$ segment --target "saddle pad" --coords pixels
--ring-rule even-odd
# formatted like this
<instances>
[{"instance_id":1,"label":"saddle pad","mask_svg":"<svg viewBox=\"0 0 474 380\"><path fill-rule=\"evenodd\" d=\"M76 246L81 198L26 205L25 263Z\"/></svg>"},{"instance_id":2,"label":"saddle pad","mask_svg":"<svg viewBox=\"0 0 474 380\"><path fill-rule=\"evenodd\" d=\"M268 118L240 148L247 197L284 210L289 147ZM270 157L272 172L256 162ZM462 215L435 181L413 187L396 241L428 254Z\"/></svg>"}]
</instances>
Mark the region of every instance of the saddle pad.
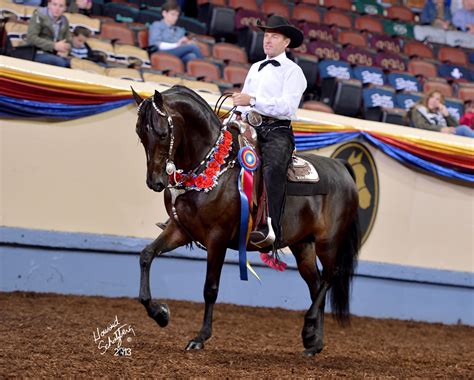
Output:
<instances>
[{"instance_id":1,"label":"saddle pad","mask_svg":"<svg viewBox=\"0 0 474 380\"><path fill-rule=\"evenodd\" d=\"M319 182L299 182L287 181L287 195L296 196L324 195L328 193L328 177L324 168L323 162L326 157L320 157L313 155L298 155L298 158L303 159L307 161L313 165L315 170L319 176Z\"/></svg>"}]
</instances>

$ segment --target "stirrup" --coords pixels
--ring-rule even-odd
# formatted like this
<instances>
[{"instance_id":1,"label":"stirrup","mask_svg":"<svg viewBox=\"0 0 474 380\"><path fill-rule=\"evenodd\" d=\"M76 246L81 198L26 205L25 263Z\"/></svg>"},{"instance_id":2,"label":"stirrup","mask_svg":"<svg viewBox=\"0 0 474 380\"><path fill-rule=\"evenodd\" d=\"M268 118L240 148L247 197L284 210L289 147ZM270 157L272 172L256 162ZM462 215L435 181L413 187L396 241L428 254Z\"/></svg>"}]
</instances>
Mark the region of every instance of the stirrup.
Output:
<instances>
[{"instance_id":1,"label":"stirrup","mask_svg":"<svg viewBox=\"0 0 474 380\"><path fill-rule=\"evenodd\" d=\"M271 223L271 219L269 216L267 219L267 225L269 230L266 236L263 232L259 231L253 231L250 233L250 237L249 239L251 243L255 246L259 248L262 248L267 247L271 245L275 242L276 236Z\"/></svg>"}]
</instances>

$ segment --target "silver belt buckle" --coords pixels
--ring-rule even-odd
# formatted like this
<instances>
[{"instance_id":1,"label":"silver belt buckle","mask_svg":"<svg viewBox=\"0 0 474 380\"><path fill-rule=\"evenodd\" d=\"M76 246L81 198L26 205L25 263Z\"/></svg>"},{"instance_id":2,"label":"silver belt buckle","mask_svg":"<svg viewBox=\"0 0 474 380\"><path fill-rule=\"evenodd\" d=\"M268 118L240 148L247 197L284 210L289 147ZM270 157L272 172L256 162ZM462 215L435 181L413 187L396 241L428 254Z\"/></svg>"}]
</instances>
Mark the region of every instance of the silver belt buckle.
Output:
<instances>
[{"instance_id":1,"label":"silver belt buckle","mask_svg":"<svg viewBox=\"0 0 474 380\"><path fill-rule=\"evenodd\" d=\"M255 111L250 111L246 116L247 121L251 126L255 127L259 127L262 123L262 116L258 113Z\"/></svg>"}]
</instances>

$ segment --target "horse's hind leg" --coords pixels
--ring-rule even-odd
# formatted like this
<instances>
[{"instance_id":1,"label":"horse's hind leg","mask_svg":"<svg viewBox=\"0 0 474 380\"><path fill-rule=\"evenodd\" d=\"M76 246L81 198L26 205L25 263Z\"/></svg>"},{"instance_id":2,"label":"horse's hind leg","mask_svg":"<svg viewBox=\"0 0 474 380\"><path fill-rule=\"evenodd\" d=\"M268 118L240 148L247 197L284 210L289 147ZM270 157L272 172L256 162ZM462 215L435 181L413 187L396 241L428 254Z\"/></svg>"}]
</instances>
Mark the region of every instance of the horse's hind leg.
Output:
<instances>
[{"instance_id":1,"label":"horse's hind leg","mask_svg":"<svg viewBox=\"0 0 474 380\"><path fill-rule=\"evenodd\" d=\"M139 299L141 303L145 306L149 316L157 322L161 327L165 327L169 321L169 310L167 304L157 304L152 301L149 278L151 265L154 257L168 251L172 250L189 242L189 238L182 233L181 231L171 224L170 223L162 234L150 244L144 248L140 255L140 263L141 273Z\"/></svg>"},{"instance_id":2,"label":"horse's hind leg","mask_svg":"<svg viewBox=\"0 0 474 380\"><path fill-rule=\"evenodd\" d=\"M196 337L189 341L186 347L186 350L198 350L204 348L204 342L210 338L212 334L212 328L213 308L217 298L221 273L225 257L226 249L226 244L221 243L228 241L224 238L214 238L212 242L208 243L208 252L206 278L204 288L204 293L205 307L203 323L201 328Z\"/></svg>"},{"instance_id":3,"label":"horse's hind leg","mask_svg":"<svg viewBox=\"0 0 474 380\"><path fill-rule=\"evenodd\" d=\"M305 315L304 324L302 331L302 337L306 355L311 356L322 351L323 347L324 327L324 319L325 297L328 287L327 282L322 282L320 273L316 263L316 256L315 245L311 242L300 243L290 246L297 262L299 272L309 288L312 304Z\"/></svg>"}]
</instances>

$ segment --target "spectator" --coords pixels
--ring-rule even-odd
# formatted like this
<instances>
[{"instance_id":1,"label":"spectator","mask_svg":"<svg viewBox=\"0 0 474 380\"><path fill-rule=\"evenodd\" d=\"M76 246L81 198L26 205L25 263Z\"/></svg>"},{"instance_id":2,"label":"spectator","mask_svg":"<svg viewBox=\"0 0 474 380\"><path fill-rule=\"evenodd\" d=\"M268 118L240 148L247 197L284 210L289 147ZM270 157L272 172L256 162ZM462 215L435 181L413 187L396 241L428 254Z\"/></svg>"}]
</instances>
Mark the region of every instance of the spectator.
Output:
<instances>
[{"instance_id":1,"label":"spectator","mask_svg":"<svg viewBox=\"0 0 474 380\"><path fill-rule=\"evenodd\" d=\"M90 30L84 27L78 26L73 30L72 36L72 45L70 55L74 57L83 59L92 58L92 52L91 48L87 44L87 40L91 34Z\"/></svg>"},{"instance_id":2,"label":"spectator","mask_svg":"<svg viewBox=\"0 0 474 380\"><path fill-rule=\"evenodd\" d=\"M469 126L470 128L474 130L474 100L468 100L465 105L465 111L461 118L460 119L460 124Z\"/></svg>"},{"instance_id":3,"label":"spectator","mask_svg":"<svg viewBox=\"0 0 474 380\"><path fill-rule=\"evenodd\" d=\"M462 136L470 137L474 137L474 131L465 125L459 125L455 118L450 115L444 103L444 97L439 91L432 91L408 112L412 127L423 129Z\"/></svg>"},{"instance_id":4,"label":"spectator","mask_svg":"<svg viewBox=\"0 0 474 380\"><path fill-rule=\"evenodd\" d=\"M175 25L180 14L180 7L176 1L169 1L162 6L162 11L163 19L159 21L155 21L150 27L149 40L149 46L156 46L159 50L179 57L184 62L185 66L190 60L198 58L204 58L198 46L191 40L185 36L186 32L184 28L178 27Z\"/></svg>"},{"instance_id":5,"label":"spectator","mask_svg":"<svg viewBox=\"0 0 474 380\"><path fill-rule=\"evenodd\" d=\"M453 25L457 28L465 32L470 32L468 33L474 34L474 0L463 0L462 5L464 6L454 13L452 20Z\"/></svg>"},{"instance_id":6,"label":"spectator","mask_svg":"<svg viewBox=\"0 0 474 380\"><path fill-rule=\"evenodd\" d=\"M67 9L68 13L79 13L88 16L90 16L92 7L92 0L72 0Z\"/></svg>"},{"instance_id":7,"label":"spectator","mask_svg":"<svg viewBox=\"0 0 474 380\"><path fill-rule=\"evenodd\" d=\"M39 8L34 12L32 17L29 22L27 36L27 43L38 48L34 60L38 62L65 67L70 67L70 63L67 57L71 47L71 35L69 31L69 23L67 19L63 14L66 9L66 0L49 0L46 7Z\"/></svg>"},{"instance_id":8,"label":"spectator","mask_svg":"<svg viewBox=\"0 0 474 380\"><path fill-rule=\"evenodd\" d=\"M427 0L421 14L420 18L421 24L428 24L438 28L441 28L446 30L450 28L451 24L450 0Z\"/></svg>"}]
</instances>

